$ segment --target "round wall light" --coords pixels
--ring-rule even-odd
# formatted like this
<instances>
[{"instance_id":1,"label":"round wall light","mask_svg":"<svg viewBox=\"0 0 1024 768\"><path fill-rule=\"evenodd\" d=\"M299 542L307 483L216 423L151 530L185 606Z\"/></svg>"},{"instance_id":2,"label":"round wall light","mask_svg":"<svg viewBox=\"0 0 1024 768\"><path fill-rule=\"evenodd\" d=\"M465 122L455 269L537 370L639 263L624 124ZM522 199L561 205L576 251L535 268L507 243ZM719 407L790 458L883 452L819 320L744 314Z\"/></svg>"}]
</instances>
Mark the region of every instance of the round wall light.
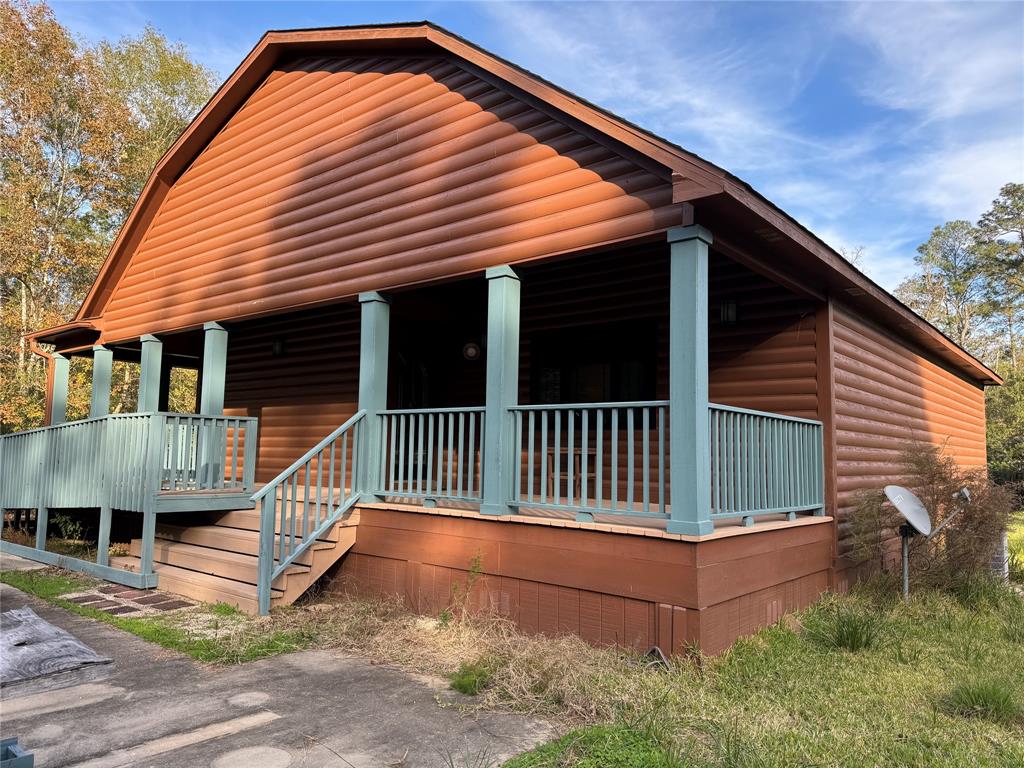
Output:
<instances>
[{"instance_id":1,"label":"round wall light","mask_svg":"<svg viewBox=\"0 0 1024 768\"><path fill-rule=\"evenodd\" d=\"M481 350L479 345L473 342L469 342L464 345L462 352L464 358L469 361L475 361L479 359L481 355Z\"/></svg>"}]
</instances>

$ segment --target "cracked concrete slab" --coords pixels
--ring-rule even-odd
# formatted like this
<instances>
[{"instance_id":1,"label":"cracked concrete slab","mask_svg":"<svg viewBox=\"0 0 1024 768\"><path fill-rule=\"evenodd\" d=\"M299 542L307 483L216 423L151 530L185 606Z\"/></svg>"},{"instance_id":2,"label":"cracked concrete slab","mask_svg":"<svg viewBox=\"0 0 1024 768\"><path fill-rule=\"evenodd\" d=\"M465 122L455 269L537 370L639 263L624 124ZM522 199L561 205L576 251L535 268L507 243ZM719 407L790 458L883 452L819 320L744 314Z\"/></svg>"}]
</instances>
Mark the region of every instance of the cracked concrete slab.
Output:
<instances>
[{"instance_id":1,"label":"cracked concrete slab","mask_svg":"<svg viewBox=\"0 0 1024 768\"><path fill-rule=\"evenodd\" d=\"M450 765L492 766L553 736L548 724L516 715L467 711L463 705L473 701L447 688L445 681L408 673L333 651L305 651L229 668L203 665L108 626L49 605L5 585L0 585L0 601L5 609L29 605L48 621L70 632L99 653L115 659L101 678L64 679L65 688L4 690L0 702L3 736L18 736L22 747L35 752L38 766L130 765L190 768L197 766L282 766L365 768L408 768Z\"/></svg>"}]
</instances>

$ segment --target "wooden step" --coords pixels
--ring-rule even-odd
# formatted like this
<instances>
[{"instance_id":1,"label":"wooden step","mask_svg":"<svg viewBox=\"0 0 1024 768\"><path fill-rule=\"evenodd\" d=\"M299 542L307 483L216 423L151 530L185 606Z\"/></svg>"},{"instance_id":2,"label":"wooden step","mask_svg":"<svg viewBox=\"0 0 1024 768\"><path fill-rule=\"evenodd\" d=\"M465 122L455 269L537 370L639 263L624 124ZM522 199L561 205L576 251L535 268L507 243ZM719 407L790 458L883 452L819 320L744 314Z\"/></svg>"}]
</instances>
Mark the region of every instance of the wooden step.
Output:
<instances>
[{"instance_id":1,"label":"wooden step","mask_svg":"<svg viewBox=\"0 0 1024 768\"><path fill-rule=\"evenodd\" d=\"M153 569L158 575L158 589L190 598L198 601L212 603L223 602L250 613L258 613L257 587L253 585L156 562ZM111 559L111 566L135 571L139 570L140 560L136 557L115 557ZM279 600L282 594L281 589L271 589L272 601Z\"/></svg>"},{"instance_id":2,"label":"wooden step","mask_svg":"<svg viewBox=\"0 0 1024 768\"><path fill-rule=\"evenodd\" d=\"M154 562L161 563L247 583L256 584L258 579L258 557L251 555L161 539L154 541ZM292 563L286 570L287 575L308 572L310 567ZM136 539L131 542L130 553L137 558L141 555L141 539Z\"/></svg>"},{"instance_id":3,"label":"wooden step","mask_svg":"<svg viewBox=\"0 0 1024 768\"><path fill-rule=\"evenodd\" d=\"M234 510L225 513L212 521L213 525L253 531L259 531L261 518L259 510ZM332 527L320 536L321 541L338 541L338 525ZM300 512L296 519L296 534L302 534L305 519ZM275 523L275 530L280 533L280 518L276 518ZM313 520L312 525L318 525L323 520ZM311 509L311 516L316 515Z\"/></svg>"},{"instance_id":4,"label":"wooden step","mask_svg":"<svg viewBox=\"0 0 1024 768\"><path fill-rule=\"evenodd\" d=\"M182 526L167 524L157 524L156 529L157 539L179 542L255 556L259 555L259 532L255 531L214 525ZM309 565L313 550L331 548L335 545L331 541L318 540L297 559L300 564ZM279 542L280 536L275 536L275 552ZM296 537L296 543L301 541L301 537Z\"/></svg>"}]
</instances>

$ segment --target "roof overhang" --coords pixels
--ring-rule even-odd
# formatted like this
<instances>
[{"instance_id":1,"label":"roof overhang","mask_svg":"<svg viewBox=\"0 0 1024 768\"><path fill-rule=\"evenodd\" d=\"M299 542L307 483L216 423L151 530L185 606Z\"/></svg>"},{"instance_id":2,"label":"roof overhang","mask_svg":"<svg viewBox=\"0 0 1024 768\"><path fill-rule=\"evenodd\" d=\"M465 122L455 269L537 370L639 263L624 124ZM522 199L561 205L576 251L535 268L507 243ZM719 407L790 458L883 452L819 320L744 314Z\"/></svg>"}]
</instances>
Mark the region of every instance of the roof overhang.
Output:
<instances>
[{"instance_id":1,"label":"roof overhang","mask_svg":"<svg viewBox=\"0 0 1024 768\"><path fill-rule=\"evenodd\" d=\"M698 201L698 216L707 209L733 210L753 216L778 236L774 246L784 245L797 261L813 261L825 286L905 333L980 384L1001 384L1003 379L867 277L816 236L737 177L690 152L584 100L438 26L425 21L401 24L273 31L267 32L160 160L115 241L75 320L78 324L97 318L169 188L282 58L319 52L396 51L453 56L481 77L495 79L528 102L559 113L567 121L618 146L624 152L668 171L676 204ZM55 343L75 322L33 334L38 341Z\"/></svg>"}]
</instances>

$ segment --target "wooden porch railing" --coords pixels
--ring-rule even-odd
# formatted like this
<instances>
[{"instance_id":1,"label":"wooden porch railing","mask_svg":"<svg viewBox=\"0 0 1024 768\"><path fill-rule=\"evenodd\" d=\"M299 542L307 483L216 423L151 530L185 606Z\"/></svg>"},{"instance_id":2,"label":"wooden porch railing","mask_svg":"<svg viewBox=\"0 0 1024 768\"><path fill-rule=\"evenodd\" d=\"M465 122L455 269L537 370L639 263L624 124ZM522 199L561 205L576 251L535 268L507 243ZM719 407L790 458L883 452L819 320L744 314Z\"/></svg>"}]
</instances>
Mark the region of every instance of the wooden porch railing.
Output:
<instances>
[{"instance_id":1,"label":"wooden porch railing","mask_svg":"<svg viewBox=\"0 0 1024 768\"><path fill-rule=\"evenodd\" d=\"M257 422L256 418L164 413L126 413L63 423L30 431L0 436L0 509L37 509L36 547L23 547L4 540L3 549L37 560L85 571L110 579L139 586L152 586L152 551L158 499L167 491L231 490L243 495L253 491ZM59 556L45 551L49 509L63 508L100 508L96 563ZM111 509L143 513L142 567L139 575L108 567Z\"/></svg>"},{"instance_id":2,"label":"wooden porch railing","mask_svg":"<svg viewBox=\"0 0 1024 768\"><path fill-rule=\"evenodd\" d=\"M824 511L823 424L819 421L715 404L709 406L711 469L711 519L742 517L748 525L754 516L786 513L791 519L800 511Z\"/></svg>"},{"instance_id":3,"label":"wooden porch railing","mask_svg":"<svg viewBox=\"0 0 1024 768\"><path fill-rule=\"evenodd\" d=\"M382 462L378 495L424 499L480 502L482 486L482 450L484 439L484 407L448 408L380 411L378 415L381 423L381 454Z\"/></svg>"},{"instance_id":4,"label":"wooden porch railing","mask_svg":"<svg viewBox=\"0 0 1024 768\"><path fill-rule=\"evenodd\" d=\"M260 505L259 556L258 563L258 603L260 613L264 615L270 610L272 584L277 577L350 509L359 498L358 480L359 466L366 412L361 409L251 497L252 501Z\"/></svg>"},{"instance_id":5,"label":"wooden porch railing","mask_svg":"<svg viewBox=\"0 0 1024 768\"><path fill-rule=\"evenodd\" d=\"M517 406L511 409L517 465L511 503L515 506L572 511L586 515L598 513L666 517L668 513L667 480L667 401L641 401L637 402Z\"/></svg>"}]
</instances>

